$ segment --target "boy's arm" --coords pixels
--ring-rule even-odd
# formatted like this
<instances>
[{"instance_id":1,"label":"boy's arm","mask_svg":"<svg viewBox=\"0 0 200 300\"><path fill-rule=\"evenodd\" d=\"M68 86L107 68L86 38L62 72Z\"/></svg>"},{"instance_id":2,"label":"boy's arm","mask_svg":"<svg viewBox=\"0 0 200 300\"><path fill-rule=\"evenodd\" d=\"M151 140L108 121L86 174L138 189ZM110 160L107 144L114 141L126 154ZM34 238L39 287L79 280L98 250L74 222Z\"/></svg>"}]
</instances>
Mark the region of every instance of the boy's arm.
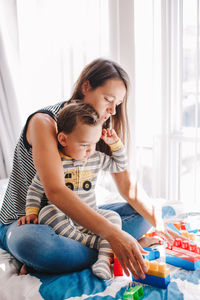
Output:
<instances>
[{"instance_id":1,"label":"boy's arm","mask_svg":"<svg viewBox=\"0 0 200 300\"><path fill-rule=\"evenodd\" d=\"M26 206L25 210L26 212L26 216L31 215L31 214L38 215L39 213L40 208L41 204L41 200L45 192L42 184L37 173L36 174L32 181L31 185L30 185L27 193L26 202Z\"/></svg>"},{"instance_id":2,"label":"boy's arm","mask_svg":"<svg viewBox=\"0 0 200 300\"><path fill-rule=\"evenodd\" d=\"M103 153L100 153L101 161L101 169L105 171L108 171L112 173L118 173L123 171L127 169L127 164L128 164L127 160L126 151L124 146L113 129L109 130L110 129L105 130L104 128L103 133L101 138L108 144L112 152L112 156L107 155Z\"/></svg>"},{"instance_id":3,"label":"boy's arm","mask_svg":"<svg viewBox=\"0 0 200 300\"><path fill-rule=\"evenodd\" d=\"M34 224L38 223L38 215L39 213L42 196L44 195L44 189L39 178L38 174L36 174L32 181L31 185L30 185L27 193L26 202L25 212L26 210L26 216L19 218L18 222L18 226L26 224L34 223Z\"/></svg>"}]
</instances>

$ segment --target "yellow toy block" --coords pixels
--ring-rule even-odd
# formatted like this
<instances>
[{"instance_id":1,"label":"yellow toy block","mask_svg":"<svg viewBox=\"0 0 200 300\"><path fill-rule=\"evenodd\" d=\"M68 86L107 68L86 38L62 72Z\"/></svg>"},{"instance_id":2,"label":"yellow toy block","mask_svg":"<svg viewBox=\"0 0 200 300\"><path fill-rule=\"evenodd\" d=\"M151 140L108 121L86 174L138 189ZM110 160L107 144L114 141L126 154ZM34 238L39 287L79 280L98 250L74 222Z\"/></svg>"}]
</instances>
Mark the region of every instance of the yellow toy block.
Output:
<instances>
[{"instance_id":1,"label":"yellow toy block","mask_svg":"<svg viewBox=\"0 0 200 300\"><path fill-rule=\"evenodd\" d=\"M169 267L168 269L166 263L159 263L155 261L151 261L145 260L145 262L148 268L148 270L147 274L150 275L158 276L164 278L168 276L170 272Z\"/></svg>"},{"instance_id":2,"label":"yellow toy block","mask_svg":"<svg viewBox=\"0 0 200 300\"><path fill-rule=\"evenodd\" d=\"M194 233L189 233L189 238L191 241L195 241L196 239L196 237Z\"/></svg>"},{"instance_id":3,"label":"yellow toy block","mask_svg":"<svg viewBox=\"0 0 200 300\"><path fill-rule=\"evenodd\" d=\"M181 233L183 236L189 239L189 235L190 235L188 231L184 230L182 230Z\"/></svg>"}]
</instances>

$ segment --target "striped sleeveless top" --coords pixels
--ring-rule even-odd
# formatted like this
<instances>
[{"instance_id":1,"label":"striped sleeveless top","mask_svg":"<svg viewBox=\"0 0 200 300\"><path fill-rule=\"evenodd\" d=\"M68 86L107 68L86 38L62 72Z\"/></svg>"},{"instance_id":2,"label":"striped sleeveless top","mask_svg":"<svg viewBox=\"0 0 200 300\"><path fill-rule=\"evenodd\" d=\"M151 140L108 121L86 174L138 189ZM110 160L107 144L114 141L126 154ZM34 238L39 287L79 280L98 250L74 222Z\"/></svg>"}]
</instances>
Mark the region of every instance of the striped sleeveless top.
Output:
<instances>
[{"instance_id":1,"label":"striped sleeveless top","mask_svg":"<svg viewBox=\"0 0 200 300\"><path fill-rule=\"evenodd\" d=\"M7 189L4 197L3 202L0 213L0 221L4 224L10 224L25 214L26 198L28 189L36 173L33 162L32 155L32 150L31 146L27 143L26 135L28 123L32 116L36 113L44 113L50 115L56 122L58 113L61 109L64 106L65 102L61 102L54 105L46 107L42 109L35 112L29 116L23 129L18 142L15 148L13 162L13 166L11 174L9 180ZM48 199L44 196L41 202L41 207L45 206Z\"/></svg>"}]
</instances>

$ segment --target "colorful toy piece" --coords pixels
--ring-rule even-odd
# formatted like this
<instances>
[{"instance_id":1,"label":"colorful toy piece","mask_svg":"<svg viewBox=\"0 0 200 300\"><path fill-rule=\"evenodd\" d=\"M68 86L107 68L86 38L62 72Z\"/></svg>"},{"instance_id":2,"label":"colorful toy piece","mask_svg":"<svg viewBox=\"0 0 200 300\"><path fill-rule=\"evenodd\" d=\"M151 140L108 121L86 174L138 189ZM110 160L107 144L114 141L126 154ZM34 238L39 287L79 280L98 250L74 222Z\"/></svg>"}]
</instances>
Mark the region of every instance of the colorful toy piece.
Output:
<instances>
[{"instance_id":1,"label":"colorful toy piece","mask_svg":"<svg viewBox=\"0 0 200 300\"><path fill-rule=\"evenodd\" d=\"M114 276L123 276L123 270L121 265L118 260L116 256L114 256L114 261L113 270Z\"/></svg>"},{"instance_id":2,"label":"colorful toy piece","mask_svg":"<svg viewBox=\"0 0 200 300\"><path fill-rule=\"evenodd\" d=\"M123 300L137 300L141 299L144 295L143 288L142 286L135 286L130 288L129 289L129 290L124 293L123 296Z\"/></svg>"},{"instance_id":3,"label":"colorful toy piece","mask_svg":"<svg viewBox=\"0 0 200 300\"><path fill-rule=\"evenodd\" d=\"M145 255L143 255L144 258L150 261L153 260L154 260L160 257L160 253L158 249L150 247L146 247L143 249L149 252L149 253Z\"/></svg>"},{"instance_id":4,"label":"colorful toy piece","mask_svg":"<svg viewBox=\"0 0 200 300\"><path fill-rule=\"evenodd\" d=\"M192 231L190 232L191 231L181 230L181 235L188 239L192 241L197 241L198 239L198 235L194 234L196 233Z\"/></svg>"},{"instance_id":5,"label":"colorful toy piece","mask_svg":"<svg viewBox=\"0 0 200 300\"><path fill-rule=\"evenodd\" d=\"M152 237L156 236L156 233L154 232L151 232L147 233L143 236L148 237Z\"/></svg>"},{"instance_id":6,"label":"colorful toy piece","mask_svg":"<svg viewBox=\"0 0 200 300\"><path fill-rule=\"evenodd\" d=\"M200 229L192 229L194 230L189 230L189 233L199 234L200 230Z\"/></svg>"},{"instance_id":7,"label":"colorful toy piece","mask_svg":"<svg viewBox=\"0 0 200 300\"><path fill-rule=\"evenodd\" d=\"M190 239L190 233L188 231L184 230L182 230L181 233L181 235L188 239Z\"/></svg>"},{"instance_id":8,"label":"colorful toy piece","mask_svg":"<svg viewBox=\"0 0 200 300\"><path fill-rule=\"evenodd\" d=\"M180 267L187 270L195 270L200 267L200 247L199 247L193 243L191 243L188 241L183 241L180 239L176 239L174 242L173 246L169 245L166 248L166 263L171 264L175 266Z\"/></svg>"},{"instance_id":9,"label":"colorful toy piece","mask_svg":"<svg viewBox=\"0 0 200 300\"><path fill-rule=\"evenodd\" d=\"M170 271L167 267L165 263L159 263L155 261L148 262L150 261L146 260L145 261L148 268L148 272L144 275L146 276L144 280L140 278L137 280L133 278L134 281L139 282L150 285L156 287L163 288L167 288L168 285L170 281Z\"/></svg>"},{"instance_id":10,"label":"colorful toy piece","mask_svg":"<svg viewBox=\"0 0 200 300\"><path fill-rule=\"evenodd\" d=\"M165 239L160 236L155 232L150 232L145 234L144 233L144 237L154 237L158 239L158 244L162 245L164 240Z\"/></svg>"},{"instance_id":11,"label":"colorful toy piece","mask_svg":"<svg viewBox=\"0 0 200 300\"><path fill-rule=\"evenodd\" d=\"M167 227L168 227L174 231L179 234L181 234L181 233L173 223L167 223Z\"/></svg>"},{"instance_id":12,"label":"colorful toy piece","mask_svg":"<svg viewBox=\"0 0 200 300\"><path fill-rule=\"evenodd\" d=\"M179 222L181 221L177 222L170 222L165 224L170 224L171 227L171 224L176 227L176 228L178 231L185 230L189 231L190 229L190 224L187 223L183 221Z\"/></svg>"},{"instance_id":13,"label":"colorful toy piece","mask_svg":"<svg viewBox=\"0 0 200 300\"><path fill-rule=\"evenodd\" d=\"M180 228L181 230L185 230L189 231L190 229L190 224L187 223L182 221L181 223L180 221Z\"/></svg>"}]
</instances>

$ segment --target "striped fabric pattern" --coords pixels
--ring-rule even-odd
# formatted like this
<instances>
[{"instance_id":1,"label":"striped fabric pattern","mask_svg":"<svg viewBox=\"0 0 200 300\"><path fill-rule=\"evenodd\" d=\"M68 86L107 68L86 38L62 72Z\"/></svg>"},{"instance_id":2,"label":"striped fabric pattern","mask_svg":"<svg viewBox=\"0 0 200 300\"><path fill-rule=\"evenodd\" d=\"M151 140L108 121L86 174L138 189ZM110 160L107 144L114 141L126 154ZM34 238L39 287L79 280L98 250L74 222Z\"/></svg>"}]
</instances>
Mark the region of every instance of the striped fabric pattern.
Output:
<instances>
[{"instance_id":1,"label":"striped fabric pattern","mask_svg":"<svg viewBox=\"0 0 200 300\"><path fill-rule=\"evenodd\" d=\"M120 143L121 148L117 150L112 152L112 156L109 156L101 152L97 151L90 157L85 161L77 161L67 156L61 155L61 158L63 166L66 185L70 188L77 193L80 198L93 209L97 209L96 203L95 192L95 187L97 179L98 174L100 170L108 171L112 173L118 173L124 171L127 167L127 161L125 151L125 147ZM36 214L39 212L41 200L44 194L44 189L37 174L36 174L29 189L27 196L26 210L26 214L34 213L32 209L36 209Z\"/></svg>"},{"instance_id":2,"label":"striped fabric pattern","mask_svg":"<svg viewBox=\"0 0 200 300\"><path fill-rule=\"evenodd\" d=\"M32 156L32 148L28 143L26 139L26 134L28 123L31 117L37 112L49 114L56 121L58 113L64 105L65 102L61 102L54 105L49 106L30 115L23 129L18 142L15 149L13 161L13 168L10 176L8 185L7 190L4 197L2 207L0 213L0 221L5 224L9 224L13 222L19 218L25 215L25 209L27 192L30 185L36 173L33 163ZM48 202L44 194L40 205L43 207Z\"/></svg>"}]
</instances>

